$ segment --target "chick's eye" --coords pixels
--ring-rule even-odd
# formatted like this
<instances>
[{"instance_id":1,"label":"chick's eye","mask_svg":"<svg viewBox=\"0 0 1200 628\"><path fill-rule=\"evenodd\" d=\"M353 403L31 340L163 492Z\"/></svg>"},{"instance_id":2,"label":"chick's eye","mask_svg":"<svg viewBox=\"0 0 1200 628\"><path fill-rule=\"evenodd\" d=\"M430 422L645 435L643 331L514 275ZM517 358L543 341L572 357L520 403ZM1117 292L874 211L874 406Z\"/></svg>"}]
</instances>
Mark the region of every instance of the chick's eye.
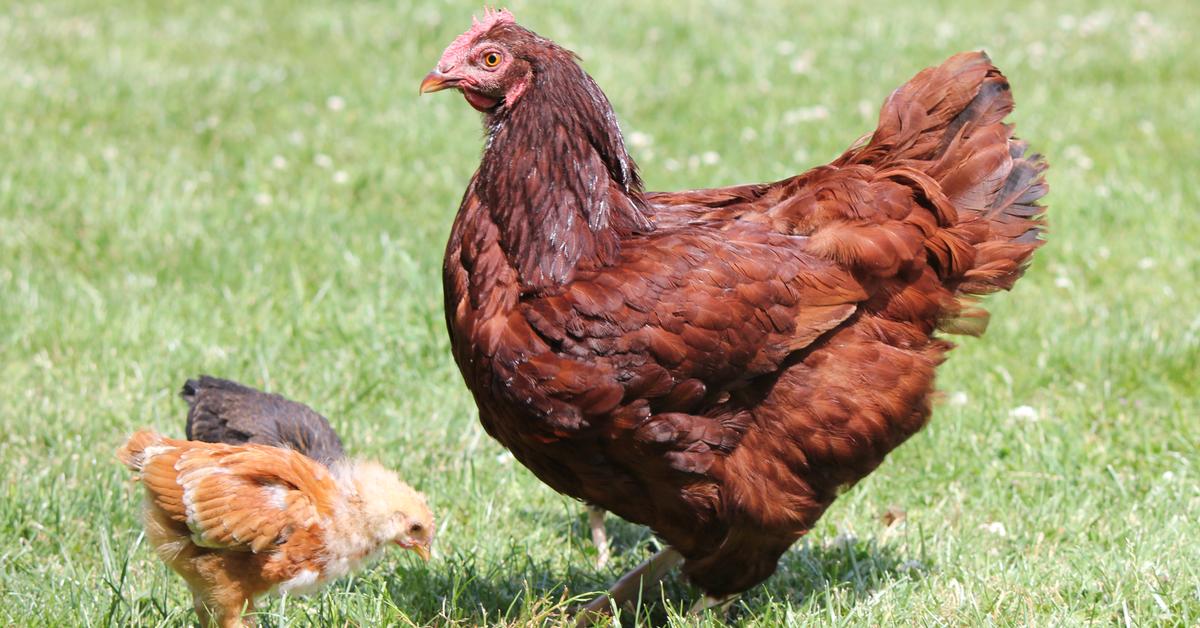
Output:
<instances>
[{"instance_id":1,"label":"chick's eye","mask_svg":"<svg viewBox=\"0 0 1200 628\"><path fill-rule=\"evenodd\" d=\"M410 526L410 533L416 534L421 532L423 529L423 525L419 523L415 523Z\"/></svg>"},{"instance_id":2,"label":"chick's eye","mask_svg":"<svg viewBox=\"0 0 1200 628\"><path fill-rule=\"evenodd\" d=\"M489 52L484 55L483 58L484 65L489 68L495 68L500 64L501 60L500 54L496 52Z\"/></svg>"}]
</instances>

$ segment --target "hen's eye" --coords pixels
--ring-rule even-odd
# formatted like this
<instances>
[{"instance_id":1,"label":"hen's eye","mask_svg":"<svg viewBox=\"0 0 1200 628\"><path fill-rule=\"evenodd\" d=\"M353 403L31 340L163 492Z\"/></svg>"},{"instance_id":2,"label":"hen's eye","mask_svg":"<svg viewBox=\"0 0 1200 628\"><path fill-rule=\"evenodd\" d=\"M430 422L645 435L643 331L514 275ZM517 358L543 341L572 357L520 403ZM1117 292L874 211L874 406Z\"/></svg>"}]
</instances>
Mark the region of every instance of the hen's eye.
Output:
<instances>
[{"instance_id":1,"label":"hen's eye","mask_svg":"<svg viewBox=\"0 0 1200 628\"><path fill-rule=\"evenodd\" d=\"M495 68L500 64L501 58L500 54L496 52L489 52L483 56L483 61L486 67L491 68Z\"/></svg>"}]
</instances>

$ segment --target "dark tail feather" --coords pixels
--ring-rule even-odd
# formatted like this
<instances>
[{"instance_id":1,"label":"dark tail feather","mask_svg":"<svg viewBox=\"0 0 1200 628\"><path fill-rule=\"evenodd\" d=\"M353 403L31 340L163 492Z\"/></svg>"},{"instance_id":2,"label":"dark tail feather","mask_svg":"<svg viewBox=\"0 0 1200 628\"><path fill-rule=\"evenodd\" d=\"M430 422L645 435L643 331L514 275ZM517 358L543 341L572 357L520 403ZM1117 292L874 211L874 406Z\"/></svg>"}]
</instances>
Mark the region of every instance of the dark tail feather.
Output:
<instances>
[{"instance_id":1,"label":"dark tail feather","mask_svg":"<svg viewBox=\"0 0 1200 628\"><path fill-rule=\"evenodd\" d=\"M197 400L197 396L200 386L200 382L189 378L182 387L180 392L180 396L188 405L190 409L195 406Z\"/></svg>"}]
</instances>

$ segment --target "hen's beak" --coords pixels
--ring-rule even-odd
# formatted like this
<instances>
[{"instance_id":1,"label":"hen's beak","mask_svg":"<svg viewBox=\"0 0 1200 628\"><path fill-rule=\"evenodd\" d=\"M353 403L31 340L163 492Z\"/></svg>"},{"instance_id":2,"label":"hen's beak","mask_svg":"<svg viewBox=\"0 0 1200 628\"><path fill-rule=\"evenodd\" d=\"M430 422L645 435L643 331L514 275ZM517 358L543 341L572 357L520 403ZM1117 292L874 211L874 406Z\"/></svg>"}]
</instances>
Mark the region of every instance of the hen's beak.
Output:
<instances>
[{"instance_id":1,"label":"hen's beak","mask_svg":"<svg viewBox=\"0 0 1200 628\"><path fill-rule=\"evenodd\" d=\"M418 544L411 548L424 562L428 562L431 558L431 552L428 546Z\"/></svg>"},{"instance_id":2,"label":"hen's beak","mask_svg":"<svg viewBox=\"0 0 1200 628\"><path fill-rule=\"evenodd\" d=\"M453 87L458 83L458 79L447 75L435 69L425 76L420 85L419 93L422 94L440 91Z\"/></svg>"}]
</instances>

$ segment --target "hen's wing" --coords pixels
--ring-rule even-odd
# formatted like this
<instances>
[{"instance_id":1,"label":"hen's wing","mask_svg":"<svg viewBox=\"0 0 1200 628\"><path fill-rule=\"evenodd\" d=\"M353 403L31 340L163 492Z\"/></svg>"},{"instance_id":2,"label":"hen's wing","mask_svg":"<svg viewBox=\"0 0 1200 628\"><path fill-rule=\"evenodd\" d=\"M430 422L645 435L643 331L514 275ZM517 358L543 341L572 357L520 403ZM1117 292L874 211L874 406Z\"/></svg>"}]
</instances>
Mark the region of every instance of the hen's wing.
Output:
<instances>
[{"instance_id":1,"label":"hen's wing","mask_svg":"<svg viewBox=\"0 0 1200 628\"><path fill-rule=\"evenodd\" d=\"M754 225L729 224L723 229L699 227L666 231L626 242L618 265L595 271L582 271L560 294L526 299L522 311L549 351L535 351L515 368L524 383L572 408L544 408L551 420L569 422L606 413L621 403L637 399L649 400L655 412L672 411L686 412L752 378L775 370L789 354L800 350L852 315L866 294L850 273L803 251L805 238L778 234ZM511 350L512 345L496 344L499 351ZM498 321L496 333L504 334Z\"/></svg>"},{"instance_id":2,"label":"hen's wing","mask_svg":"<svg viewBox=\"0 0 1200 628\"><path fill-rule=\"evenodd\" d=\"M182 388L180 395L189 405L186 432L189 439L215 443L238 444L252 443L288 447L326 464L345 457L343 445L327 419L307 406L275 394L266 393L232 381L202 375L198 380L188 380Z\"/></svg>"},{"instance_id":3,"label":"hen's wing","mask_svg":"<svg viewBox=\"0 0 1200 628\"><path fill-rule=\"evenodd\" d=\"M294 451L257 445L233 446L163 439L160 443L145 450L140 461L141 478L153 502L171 518L187 525L197 545L259 552L283 541L295 530L309 528L331 514L337 488L328 471L321 465Z\"/></svg>"}]
</instances>

